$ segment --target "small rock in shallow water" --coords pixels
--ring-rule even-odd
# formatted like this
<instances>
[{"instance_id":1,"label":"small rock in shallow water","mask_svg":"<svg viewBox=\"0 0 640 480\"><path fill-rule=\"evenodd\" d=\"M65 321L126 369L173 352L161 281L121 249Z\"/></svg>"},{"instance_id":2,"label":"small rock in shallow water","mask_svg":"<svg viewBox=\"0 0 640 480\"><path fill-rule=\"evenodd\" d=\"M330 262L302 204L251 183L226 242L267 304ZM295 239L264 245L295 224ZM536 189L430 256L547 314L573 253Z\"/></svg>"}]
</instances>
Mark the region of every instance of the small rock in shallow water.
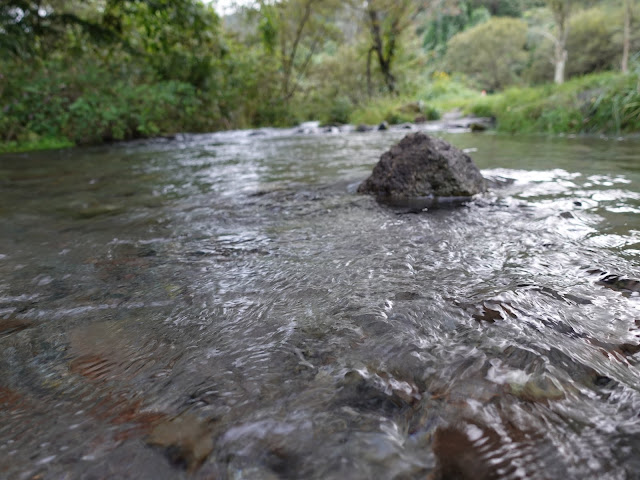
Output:
<instances>
[{"instance_id":1,"label":"small rock in shallow water","mask_svg":"<svg viewBox=\"0 0 640 480\"><path fill-rule=\"evenodd\" d=\"M413 292L406 291L404 292L399 292L395 295L394 300L398 301L399 300L416 300L422 298L420 294Z\"/></svg>"},{"instance_id":2,"label":"small rock in shallow water","mask_svg":"<svg viewBox=\"0 0 640 480\"><path fill-rule=\"evenodd\" d=\"M390 413L410 408L420 400L421 395L417 386L413 383L397 379L386 372L363 372L355 370L348 371L339 383L339 390L335 400L338 405L347 405L360 411L370 412L374 411Z\"/></svg>"},{"instance_id":3,"label":"small rock in shallow water","mask_svg":"<svg viewBox=\"0 0 640 480\"><path fill-rule=\"evenodd\" d=\"M483 452L489 448L479 448L476 443L478 438L475 438L477 430L480 439L486 437L490 450L495 450L500 444L499 436L493 431L484 431L474 425L466 426L462 425L458 427L451 426L447 427L440 427L436 430L432 447L438 461L438 465L432 477L436 480L450 480L454 479L463 480L485 480L497 478L497 467L488 462Z\"/></svg>"},{"instance_id":4,"label":"small rock in shallow water","mask_svg":"<svg viewBox=\"0 0 640 480\"><path fill-rule=\"evenodd\" d=\"M550 401L563 400L565 396L564 392L553 383L552 381L545 377L533 379L523 384L511 383L508 386L508 392L518 397L523 400L534 403L547 403Z\"/></svg>"},{"instance_id":5,"label":"small rock in shallow water","mask_svg":"<svg viewBox=\"0 0 640 480\"><path fill-rule=\"evenodd\" d=\"M488 129L488 125L484 123L476 122L474 122L469 125L470 130L473 132L480 132L485 131Z\"/></svg>"}]
</instances>

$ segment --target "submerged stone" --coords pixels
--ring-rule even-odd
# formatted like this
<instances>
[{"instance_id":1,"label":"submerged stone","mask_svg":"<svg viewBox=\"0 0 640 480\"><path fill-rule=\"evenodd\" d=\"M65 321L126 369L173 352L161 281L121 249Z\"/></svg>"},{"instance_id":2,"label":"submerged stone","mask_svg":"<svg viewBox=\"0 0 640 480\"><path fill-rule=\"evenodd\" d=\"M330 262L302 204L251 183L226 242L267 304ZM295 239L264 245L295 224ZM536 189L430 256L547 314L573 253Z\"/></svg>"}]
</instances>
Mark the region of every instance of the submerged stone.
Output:
<instances>
[{"instance_id":1,"label":"submerged stone","mask_svg":"<svg viewBox=\"0 0 640 480\"><path fill-rule=\"evenodd\" d=\"M10 318L8 319L0 319L0 338L1 338L28 328L32 326L32 322L25 319L20 319Z\"/></svg>"},{"instance_id":2,"label":"submerged stone","mask_svg":"<svg viewBox=\"0 0 640 480\"><path fill-rule=\"evenodd\" d=\"M534 403L547 403L550 401L565 400L565 393L550 380L546 377L529 380L522 385L515 382L507 384L507 391L523 400Z\"/></svg>"},{"instance_id":3,"label":"submerged stone","mask_svg":"<svg viewBox=\"0 0 640 480\"><path fill-rule=\"evenodd\" d=\"M463 198L467 199L476 194L486 191L486 182L471 158L463 152L442 139L431 137L421 132L408 134L396 145L382 155L373 172L358 188L359 193L371 194L392 200Z\"/></svg>"},{"instance_id":4,"label":"submerged stone","mask_svg":"<svg viewBox=\"0 0 640 480\"><path fill-rule=\"evenodd\" d=\"M156 426L147 439L147 444L163 449L172 463L185 468L191 472L199 467L213 450L214 446L210 429L205 421L190 414L183 415L161 423Z\"/></svg>"}]
</instances>

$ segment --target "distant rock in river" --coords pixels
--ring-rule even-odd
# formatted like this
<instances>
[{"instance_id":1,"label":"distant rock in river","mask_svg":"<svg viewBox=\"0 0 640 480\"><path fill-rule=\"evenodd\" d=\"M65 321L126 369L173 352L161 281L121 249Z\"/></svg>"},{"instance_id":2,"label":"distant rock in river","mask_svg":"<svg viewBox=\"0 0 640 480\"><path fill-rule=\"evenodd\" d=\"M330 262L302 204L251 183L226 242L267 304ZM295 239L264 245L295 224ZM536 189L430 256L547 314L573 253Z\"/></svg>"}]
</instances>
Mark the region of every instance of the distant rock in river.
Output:
<instances>
[{"instance_id":1,"label":"distant rock in river","mask_svg":"<svg viewBox=\"0 0 640 480\"><path fill-rule=\"evenodd\" d=\"M373 172L358 188L358 192L384 197L394 200L425 198L441 199L470 197L486 190L486 182L471 158L466 154L442 139L432 137L420 132L407 135L396 145L382 155Z\"/></svg>"}]
</instances>

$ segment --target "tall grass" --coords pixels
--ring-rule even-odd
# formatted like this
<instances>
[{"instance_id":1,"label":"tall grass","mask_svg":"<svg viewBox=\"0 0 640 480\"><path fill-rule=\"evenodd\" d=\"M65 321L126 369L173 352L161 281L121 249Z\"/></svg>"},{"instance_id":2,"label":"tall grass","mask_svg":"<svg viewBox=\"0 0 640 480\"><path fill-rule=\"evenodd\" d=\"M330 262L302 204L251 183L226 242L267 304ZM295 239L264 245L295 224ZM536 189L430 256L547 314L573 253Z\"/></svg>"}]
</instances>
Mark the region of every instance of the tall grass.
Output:
<instances>
[{"instance_id":1,"label":"tall grass","mask_svg":"<svg viewBox=\"0 0 640 480\"><path fill-rule=\"evenodd\" d=\"M486 116L495 116L498 130L511 133L529 133L538 132L554 134L565 133L595 133L620 134L640 131L640 94L637 75L623 75L611 72L584 76L567 82L562 85L547 85L525 88L511 88L502 93L490 96L466 105L465 109L471 113Z\"/></svg>"},{"instance_id":2,"label":"tall grass","mask_svg":"<svg viewBox=\"0 0 640 480\"><path fill-rule=\"evenodd\" d=\"M353 112L350 118L353 123L375 124L390 118L411 121L411 114L402 114L402 106L414 102L420 102L435 112L444 113L457 108L468 114L485 117L496 117L498 130L509 133L545 133L550 134L573 133L594 133L617 134L640 132L640 82L638 74L623 75L618 73L608 72L588 75L573 79L561 85L549 84L532 87L512 87L502 92L486 96L466 86L459 80L454 80L443 74L436 74L415 97L390 97L376 100Z\"/></svg>"}]
</instances>

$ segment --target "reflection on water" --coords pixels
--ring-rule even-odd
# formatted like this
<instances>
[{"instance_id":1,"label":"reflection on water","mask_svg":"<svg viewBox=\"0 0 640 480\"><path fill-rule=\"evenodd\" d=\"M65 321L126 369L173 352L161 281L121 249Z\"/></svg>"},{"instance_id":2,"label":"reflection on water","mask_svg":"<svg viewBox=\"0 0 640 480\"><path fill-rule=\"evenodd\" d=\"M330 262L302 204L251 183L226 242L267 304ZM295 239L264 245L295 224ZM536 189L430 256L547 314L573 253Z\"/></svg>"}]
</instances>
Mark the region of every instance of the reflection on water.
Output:
<instances>
[{"instance_id":1,"label":"reflection on water","mask_svg":"<svg viewBox=\"0 0 640 480\"><path fill-rule=\"evenodd\" d=\"M97 148L0 157L0 478L227 478L232 479L325 478L514 478L635 478L640 467L640 372L637 359L640 348L639 270L640 240L640 145L631 141L525 138L459 134L446 136L457 146L470 149L483 172L503 185L466 207L417 214L388 208L353 192L381 154L402 132L298 136L286 131L267 131L262 136L233 132Z\"/></svg>"}]
</instances>

